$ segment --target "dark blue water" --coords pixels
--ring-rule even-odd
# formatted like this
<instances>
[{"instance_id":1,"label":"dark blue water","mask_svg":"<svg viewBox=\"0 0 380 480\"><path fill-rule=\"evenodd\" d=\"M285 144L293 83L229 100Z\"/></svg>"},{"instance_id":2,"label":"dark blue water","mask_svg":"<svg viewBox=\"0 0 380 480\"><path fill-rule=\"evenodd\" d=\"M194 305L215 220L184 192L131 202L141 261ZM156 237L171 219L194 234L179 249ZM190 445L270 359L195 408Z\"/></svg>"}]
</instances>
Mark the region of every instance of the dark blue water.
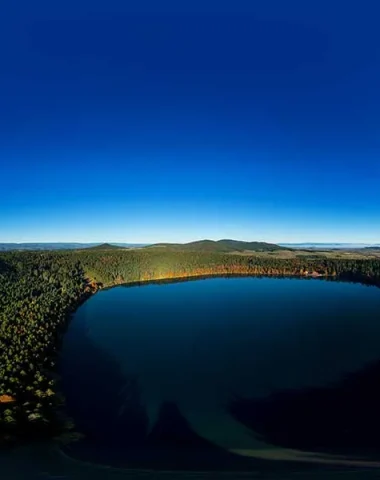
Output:
<instances>
[{"instance_id":1,"label":"dark blue water","mask_svg":"<svg viewBox=\"0 0 380 480\"><path fill-rule=\"evenodd\" d=\"M311 279L239 278L214 278L203 280L129 287L118 287L100 292L78 309L63 342L62 367L68 405L79 425L87 423L101 430L113 422L102 420L108 415L117 420L133 402L134 417L139 426L145 425L145 435L153 428L163 403L169 401L175 404L194 430L203 437L225 448L257 448L261 446L245 428L227 415L225 407L234 396L256 397L266 395L278 389L322 385L339 380L347 373L358 370L370 362L380 358L380 289L357 284ZM147 423L143 421L145 411Z\"/></svg>"}]
</instances>

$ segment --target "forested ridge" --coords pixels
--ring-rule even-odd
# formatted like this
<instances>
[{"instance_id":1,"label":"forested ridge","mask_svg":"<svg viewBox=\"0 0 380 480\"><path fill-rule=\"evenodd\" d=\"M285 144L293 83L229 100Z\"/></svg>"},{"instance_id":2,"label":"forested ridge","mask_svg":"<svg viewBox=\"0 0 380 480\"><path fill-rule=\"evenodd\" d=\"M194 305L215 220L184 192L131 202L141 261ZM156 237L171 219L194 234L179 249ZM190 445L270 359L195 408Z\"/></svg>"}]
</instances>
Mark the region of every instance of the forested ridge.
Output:
<instances>
[{"instance_id":1,"label":"forested ridge","mask_svg":"<svg viewBox=\"0 0 380 480\"><path fill-rule=\"evenodd\" d=\"M291 249L274 244L263 242L252 242L240 241L229 239L223 239L218 241L208 240L203 240L182 244L176 244L164 243L151 245L150 247L167 247L172 250L204 251L224 253L242 251L261 251L266 252L284 250L291 250Z\"/></svg>"},{"instance_id":2,"label":"forested ridge","mask_svg":"<svg viewBox=\"0 0 380 480\"><path fill-rule=\"evenodd\" d=\"M316 255L284 259L267 256L245 256L205 252L194 252L155 248L130 250L117 249L113 250L89 249L78 251L44 252L0 252L0 443L31 437L56 435L66 428L61 406L62 402L57 382L56 365L61 338L70 315L81 302L98 289L124 283L142 282L175 278L183 278L212 275L314 275L333 276L380 285L380 259L347 260L323 258Z\"/></svg>"}]
</instances>

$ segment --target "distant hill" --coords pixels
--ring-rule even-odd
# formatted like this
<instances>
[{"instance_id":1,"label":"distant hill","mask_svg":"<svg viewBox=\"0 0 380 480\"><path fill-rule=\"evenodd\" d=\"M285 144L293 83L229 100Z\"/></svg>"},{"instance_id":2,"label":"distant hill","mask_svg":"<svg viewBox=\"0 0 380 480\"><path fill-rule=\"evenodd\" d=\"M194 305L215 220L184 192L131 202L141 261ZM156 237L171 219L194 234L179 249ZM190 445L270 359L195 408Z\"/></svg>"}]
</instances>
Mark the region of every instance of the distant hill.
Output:
<instances>
[{"instance_id":1,"label":"distant hill","mask_svg":"<svg viewBox=\"0 0 380 480\"><path fill-rule=\"evenodd\" d=\"M379 248L379 245L374 245L359 243L314 243L308 242L310 243L281 243L280 245L285 247L289 247L293 249L306 249L323 250L346 249L353 250L369 248Z\"/></svg>"},{"instance_id":2,"label":"distant hill","mask_svg":"<svg viewBox=\"0 0 380 480\"><path fill-rule=\"evenodd\" d=\"M46 250L67 250L78 249L91 248L99 245L99 243L82 243L74 242L70 243L58 242L54 242L52 243L0 243L0 251L21 250L48 251ZM137 244L119 243L114 244L120 247L132 247L136 248L145 246L147 244Z\"/></svg>"},{"instance_id":3,"label":"distant hill","mask_svg":"<svg viewBox=\"0 0 380 480\"><path fill-rule=\"evenodd\" d=\"M151 248L158 247L178 250L197 251L203 251L227 253L232 252L255 251L257 252L283 250L290 250L290 248L284 247L274 244L263 242L249 242L226 239L223 239L218 241L208 240L203 240L182 244L160 243L151 245L144 248Z\"/></svg>"},{"instance_id":4,"label":"distant hill","mask_svg":"<svg viewBox=\"0 0 380 480\"><path fill-rule=\"evenodd\" d=\"M128 247L110 244L108 243L104 243L99 245L98 245L87 248L87 250L115 250L128 248Z\"/></svg>"},{"instance_id":5,"label":"distant hill","mask_svg":"<svg viewBox=\"0 0 380 480\"><path fill-rule=\"evenodd\" d=\"M70 243L54 242L52 243L0 243L0 251L17 250L52 250L73 249L86 248L97 244L74 243L76 242Z\"/></svg>"}]
</instances>

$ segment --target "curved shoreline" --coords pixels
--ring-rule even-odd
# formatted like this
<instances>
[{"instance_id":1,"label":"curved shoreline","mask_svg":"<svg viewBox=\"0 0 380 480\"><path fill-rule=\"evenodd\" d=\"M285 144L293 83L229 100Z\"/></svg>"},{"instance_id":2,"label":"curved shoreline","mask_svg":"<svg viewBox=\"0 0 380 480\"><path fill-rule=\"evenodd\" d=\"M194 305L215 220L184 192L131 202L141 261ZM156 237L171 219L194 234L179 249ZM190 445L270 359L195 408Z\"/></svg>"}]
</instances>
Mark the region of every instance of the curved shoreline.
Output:
<instances>
[{"instance_id":1,"label":"curved shoreline","mask_svg":"<svg viewBox=\"0 0 380 480\"><path fill-rule=\"evenodd\" d=\"M179 475L183 474L212 473L219 473L239 475L250 474L264 464L267 469L272 464L274 468L278 464L287 465L288 467L300 465L311 468L315 465L337 467L348 467L351 473L354 467L363 470L374 469L379 472L380 466L380 460L372 460L335 454L322 454L314 452L283 448L255 450L237 449L230 449L226 451L243 458L251 459L254 461L263 462L261 465L252 463L252 468L223 470L213 469L202 470L194 469L182 469L154 468L153 466L137 467L120 466L83 459L70 454L57 444L55 449L62 457L71 462L92 468L124 472L149 473L175 473Z\"/></svg>"},{"instance_id":2,"label":"curved shoreline","mask_svg":"<svg viewBox=\"0 0 380 480\"><path fill-rule=\"evenodd\" d=\"M320 273L313 271L302 273L295 273L291 272L285 273L272 272L258 273L261 265L248 265L243 267L238 265L229 265L227 269L222 263L217 263L209 268L201 268L189 274L169 272L162 275L146 274L140 274L140 279L136 281L125 281L123 277L118 277L115 281L107 283L96 282L93 278L85 276L85 265L82 265L84 277L86 281L83 293L79 294L78 298L67 305L66 312L64 312L65 320L56 331L56 345L53 351L48 353L50 359L55 361L60 352L60 347L62 339L70 324L72 318L78 308L99 291L120 286L130 287L191 281L204 280L214 278L242 278L240 277L291 279L308 280L314 279L339 281L353 283L359 283L366 286L370 285L380 287L380 282L377 276L366 276L349 272L337 274L330 274ZM53 379L57 377L58 369L47 369ZM66 411L64 404L52 408L61 413ZM34 436L32 435L26 439L28 441L33 440ZM214 273L209 270L215 268L215 270L221 269ZM58 387L57 394L60 395L60 388ZM287 268L285 264L283 269Z\"/></svg>"},{"instance_id":3,"label":"curved shoreline","mask_svg":"<svg viewBox=\"0 0 380 480\"><path fill-rule=\"evenodd\" d=\"M153 279L134 281L121 282L105 284L95 284L98 286L95 289L88 293L78 302L73 310L69 313L70 319L74 315L78 308L93 296L100 291L104 291L119 287L131 288L136 287L142 287L152 285L162 285L174 283L190 282L202 280L206 280L216 278L263 278L261 279L270 278L281 279L304 280L337 281L335 282L358 284L368 287L380 288L380 281L376 278L369 278L351 277L343 275L335 275L321 274L317 275L283 274L261 274L239 273L218 273L214 274L204 274L187 276L169 277L162 277ZM70 322L68 322L68 327Z\"/></svg>"},{"instance_id":4,"label":"curved shoreline","mask_svg":"<svg viewBox=\"0 0 380 480\"><path fill-rule=\"evenodd\" d=\"M330 463L336 465L351 465L355 466L358 461L357 466L365 466L362 460L355 459L349 456L344 458L342 455L327 455L315 453L311 453L307 451L284 448L279 447L275 449L276 454L272 449L270 452L265 450L238 450L230 449L229 451L245 456L259 458L265 458L273 460L279 460L302 461L322 463ZM237 275L231 274L229 275L211 275L200 277L201 276L183 278L179 280L184 282L191 281L195 281L199 279L228 278L239 278L243 277L260 278L292 279L296 280L313 279L316 278L307 277L296 275L244 275L239 274ZM137 286L143 286L151 284L163 284L178 283L177 279L169 278L171 279L162 279L140 282L132 282L124 284L120 284L104 287L104 289L109 289L118 286L124 286L128 287ZM334 276L321 276L316 279L326 280L326 277L335 282L340 282L345 283L349 280L342 278L337 278ZM367 459L366 462L370 462L368 466L374 466L376 464ZM353 282L351 278L348 283L363 283L361 282Z\"/></svg>"},{"instance_id":5,"label":"curved shoreline","mask_svg":"<svg viewBox=\"0 0 380 480\"><path fill-rule=\"evenodd\" d=\"M159 470L151 467L132 468L96 463L86 460L73 457L54 444L41 444L41 445L22 448L13 455L4 465L1 461L0 475L18 480L43 476L51 478L87 478L102 479L108 476L117 479L136 479L141 477L148 479L208 479L223 478L227 480L237 479L268 478L288 479L293 478L308 478L325 479L328 475L337 474L349 478L354 477L367 478L366 474L369 474L369 478L377 478L380 466L375 462L364 462L346 463L344 459L338 463L321 461L313 462L298 460L252 459L253 469L231 470L224 470L220 469L210 470L192 469L194 470L174 469L167 468Z\"/></svg>"}]
</instances>

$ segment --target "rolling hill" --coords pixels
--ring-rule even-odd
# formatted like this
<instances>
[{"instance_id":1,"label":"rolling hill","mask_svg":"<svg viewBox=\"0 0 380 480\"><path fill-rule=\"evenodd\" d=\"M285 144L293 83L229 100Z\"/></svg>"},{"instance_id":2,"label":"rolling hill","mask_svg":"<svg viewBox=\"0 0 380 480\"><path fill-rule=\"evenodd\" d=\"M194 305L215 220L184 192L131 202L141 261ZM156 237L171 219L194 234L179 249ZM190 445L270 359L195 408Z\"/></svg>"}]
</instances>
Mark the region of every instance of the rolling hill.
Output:
<instances>
[{"instance_id":1,"label":"rolling hill","mask_svg":"<svg viewBox=\"0 0 380 480\"><path fill-rule=\"evenodd\" d=\"M78 243L72 242L73 243L56 242L50 243L44 242L39 243L0 243L0 251L42 251L63 250L86 249L100 246L99 243ZM111 246L137 248L147 245L145 244L121 243L116 243Z\"/></svg>"},{"instance_id":2,"label":"rolling hill","mask_svg":"<svg viewBox=\"0 0 380 480\"><path fill-rule=\"evenodd\" d=\"M290 248L284 247L274 244L263 242L249 242L226 239L216 241L210 240L203 240L182 244L160 243L151 245L144 248L153 248L157 247L177 250L198 251L204 251L225 253L234 252L253 251L260 252L267 251L267 252L279 250L291 250Z\"/></svg>"},{"instance_id":3,"label":"rolling hill","mask_svg":"<svg viewBox=\"0 0 380 480\"><path fill-rule=\"evenodd\" d=\"M104 243L102 244L87 248L87 250L114 250L125 249L129 247L120 246L112 244L106 243Z\"/></svg>"}]
</instances>

